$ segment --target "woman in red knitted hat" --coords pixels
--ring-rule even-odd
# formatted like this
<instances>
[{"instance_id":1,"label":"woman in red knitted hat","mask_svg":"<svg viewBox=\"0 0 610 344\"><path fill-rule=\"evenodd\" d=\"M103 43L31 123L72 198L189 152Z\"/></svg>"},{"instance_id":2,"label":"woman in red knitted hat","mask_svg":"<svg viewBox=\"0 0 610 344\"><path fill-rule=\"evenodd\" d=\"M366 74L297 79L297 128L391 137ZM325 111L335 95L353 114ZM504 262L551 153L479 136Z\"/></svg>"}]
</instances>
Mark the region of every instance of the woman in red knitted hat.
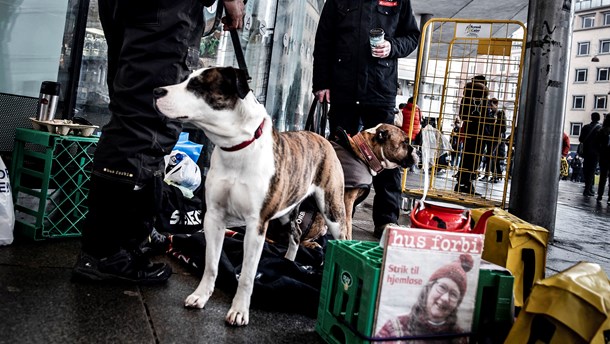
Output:
<instances>
[{"instance_id":1,"label":"woman in red knitted hat","mask_svg":"<svg viewBox=\"0 0 610 344\"><path fill-rule=\"evenodd\" d=\"M467 273L473 268L473 258L468 254L462 254L457 261L443 266L434 272L422 289L416 303L409 314L402 315L387 321L376 336L384 338L393 338L453 334L457 334L465 332L457 325L457 314L458 308L462 301L467 289ZM460 337L431 339L427 337L428 339L400 340L401 343L424 343L428 344L441 343L468 343L467 337Z\"/></svg>"}]
</instances>

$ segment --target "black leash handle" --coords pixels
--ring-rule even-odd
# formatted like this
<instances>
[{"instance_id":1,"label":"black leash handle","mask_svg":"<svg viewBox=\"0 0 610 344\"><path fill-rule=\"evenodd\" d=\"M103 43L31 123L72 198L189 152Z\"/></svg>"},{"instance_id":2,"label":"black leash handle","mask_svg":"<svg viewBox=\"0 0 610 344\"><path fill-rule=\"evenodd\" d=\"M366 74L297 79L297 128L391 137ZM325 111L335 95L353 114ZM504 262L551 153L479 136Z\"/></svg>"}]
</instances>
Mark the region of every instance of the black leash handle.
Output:
<instances>
[{"instance_id":1,"label":"black leash handle","mask_svg":"<svg viewBox=\"0 0 610 344\"><path fill-rule=\"evenodd\" d=\"M249 73L245 58L241 44L238 31L235 29L230 30L231 38L239 68L245 72L248 81L250 81L251 77ZM221 10L219 16L222 17L223 9L226 14L226 8L223 0L219 0L219 7ZM245 6L246 1L244 1ZM226 17L229 19L231 17Z\"/></svg>"},{"instance_id":2,"label":"black leash handle","mask_svg":"<svg viewBox=\"0 0 610 344\"><path fill-rule=\"evenodd\" d=\"M328 116L328 109L329 105L328 102L324 101L321 103L318 102L317 98L314 98L313 102L310 108L307 119L306 118L305 130L312 131L322 136L326 137L326 124ZM318 106L322 106L320 118L316 118L316 111Z\"/></svg>"},{"instance_id":3,"label":"black leash handle","mask_svg":"<svg viewBox=\"0 0 610 344\"><path fill-rule=\"evenodd\" d=\"M232 29L234 30L230 30L230 33L235 53L239 68L245 72L247 80L249 81L251 80L251 76L249 74L242 47L241 46L240 39L238 35L238 33L236 29Z\"/></svg>"}]
</instances>

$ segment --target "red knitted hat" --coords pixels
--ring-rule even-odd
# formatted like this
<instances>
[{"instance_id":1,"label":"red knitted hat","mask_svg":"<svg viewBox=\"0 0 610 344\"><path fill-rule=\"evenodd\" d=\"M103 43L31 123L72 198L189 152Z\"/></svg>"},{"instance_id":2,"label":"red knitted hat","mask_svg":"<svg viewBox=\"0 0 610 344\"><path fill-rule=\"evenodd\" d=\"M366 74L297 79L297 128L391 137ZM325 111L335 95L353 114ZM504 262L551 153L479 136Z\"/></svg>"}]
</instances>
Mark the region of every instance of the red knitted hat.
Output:
<instances>
[{"instance_id":1,"label":"red knitted hat","mask_svg":"<svg viewBox=\"0 0 610 344\"><path fill-rule=\"evenodd\" d=\"M474 262L472 256L468 254L461 254L458 260L446 265L441 267L432 274L429 281L435 281L441 278L449 278L453 280L457 285L460 290L461 295L460 300L464 295L467 289L467 277L466 273L472 269Z\"/></svg>"}]
</instances>

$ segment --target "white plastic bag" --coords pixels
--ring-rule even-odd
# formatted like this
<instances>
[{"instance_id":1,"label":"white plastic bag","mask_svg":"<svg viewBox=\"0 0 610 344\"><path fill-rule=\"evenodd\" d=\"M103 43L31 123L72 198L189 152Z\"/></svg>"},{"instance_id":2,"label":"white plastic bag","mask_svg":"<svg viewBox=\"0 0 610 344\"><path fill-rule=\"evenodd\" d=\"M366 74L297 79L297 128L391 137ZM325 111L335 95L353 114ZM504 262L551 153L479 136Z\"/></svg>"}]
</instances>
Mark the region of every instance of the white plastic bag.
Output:
<instances>
[{"instance_id":1,"label":"white plastic bag","mask_svg":"<svg viewBox=\"0 0 610 344\"><path fill-rule=\"evenodd\" d=\"M180 189L185 197L189 198L193 198L193 191L199 187L201 183L201 174L199 166L195 163L191 157L185 153L174 149L169 155L165 156L165 176L164 180L167 184L176 186Z\"/></svg>"},{"instance_id":2,"label":"white plastic bag","mask_svg":"<svg viewBox=\"0 0 610 344\"><path fill-rule=\"evenodd\" d=\"M424 192L420 204L422 204L426 197L429 187L429 167L434 164L437 159L442 155L451 153L451 141L437 129L430 125L426 125L422 130L422 164L424 172Z\"/></svg>"},{"instance_id":3,"label":"white plastic bag","mask_svg":"<svg viewBox=\"0 0 610 344\"><path fill-rule=\"evenodd\" d=\"M13 232L15 223L15 215L10 182L8 173L8 169L0 156L0 246L9 245L13 242L14 238Z\"/></svg>"}]
</instances>

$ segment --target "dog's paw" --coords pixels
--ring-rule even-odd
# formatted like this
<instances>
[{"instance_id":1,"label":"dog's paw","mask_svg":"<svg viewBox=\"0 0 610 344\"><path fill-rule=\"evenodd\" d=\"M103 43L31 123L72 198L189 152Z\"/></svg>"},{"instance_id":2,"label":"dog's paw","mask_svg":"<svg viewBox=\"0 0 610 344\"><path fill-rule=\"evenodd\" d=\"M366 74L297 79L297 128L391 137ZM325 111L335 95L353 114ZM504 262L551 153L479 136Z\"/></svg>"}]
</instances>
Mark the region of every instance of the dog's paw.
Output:
<instances>
[{"instance_id":1,"label":"dog's paw","mask_svg":"<svg viewBox=\"0 0 610 344\"><path fill-rule=\"evenodd\" d=\"M226 323L233 326L244 326L248 324L249 320L249 314L248 310L238 310L231 307L225 319Z\"/></svg>"},{"instance_id":2,"label":"dog's paw","mask_svg":"<svg viewBox=\"0 0 610 344\"><path fill-rule=\"evenodd\" d=\"M322 246L318 243L314 241L305 241L301 243L301 245L307 248L316 250L321 249L322 249Z\"/></svg>"},{"instance_id":3,"label":"dog's paw","mask_svg":"<svg viewBox=\"0 0 610 344\"><path fill-rule=\"evenodd\" d=\"M207 301L207 298L205 298L200 295L194 293L190 295L185 299L185 307L190 308L196 308L203 309Z\"/></svg>"}]
</instances>

